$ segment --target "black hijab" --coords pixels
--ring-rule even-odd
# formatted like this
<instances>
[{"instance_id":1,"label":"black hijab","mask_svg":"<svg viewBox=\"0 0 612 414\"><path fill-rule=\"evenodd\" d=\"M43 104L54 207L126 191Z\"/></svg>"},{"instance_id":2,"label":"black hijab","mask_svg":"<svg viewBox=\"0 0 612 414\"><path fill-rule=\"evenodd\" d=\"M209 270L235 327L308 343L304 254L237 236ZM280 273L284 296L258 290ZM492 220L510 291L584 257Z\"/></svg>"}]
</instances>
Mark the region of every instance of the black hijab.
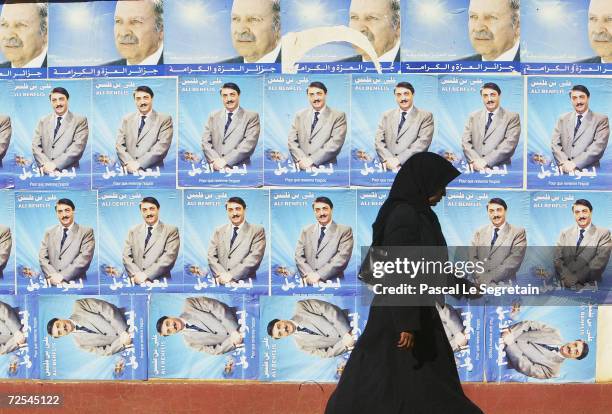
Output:
<instances>
[{"instance_id":1,"label":"black hijab","mask_svg":"<svg viewBox=\"0 0 612 414\"><path fill-rule=\"evenodd\" d=\"M414 155L406 161L397 174L393 183L387 199L381 208L373 225L373 241L378 240L384 230L386 219L396 204L400 203L409 204L420 210L434 214L429 205L427 198L444 189L454 179L461 174L449 161L432 152L422 152Z\"/></svg>"}]
</instances>

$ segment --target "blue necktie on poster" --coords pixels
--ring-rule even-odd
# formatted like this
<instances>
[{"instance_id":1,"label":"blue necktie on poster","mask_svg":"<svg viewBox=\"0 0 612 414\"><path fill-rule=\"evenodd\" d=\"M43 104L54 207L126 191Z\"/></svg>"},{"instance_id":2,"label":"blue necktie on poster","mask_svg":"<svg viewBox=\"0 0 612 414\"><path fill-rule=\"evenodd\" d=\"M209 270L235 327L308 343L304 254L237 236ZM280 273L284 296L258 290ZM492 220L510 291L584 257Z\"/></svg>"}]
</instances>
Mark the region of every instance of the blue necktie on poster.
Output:
<instances>
[{"instance_id":1,"label":"blue necktie on poster","mask_svg":"<svg viewBox=\"0 0 612 414\"><path fill-rule=\"evenodd\" d=\"M233 232L232 237L230 241L230 249L231 249L235 240L236 239L239 227L235 226L233 229Z\"/></svg>"},{"instance_id":2,"label":"blue necktie on poster","mask_svg":"<svg viewBox=\"0 0 612 414\"><path fill-rule=\"evenodd\" d=\"M584 115L578 115L577 118L577 120L574 131L574 137L576 136L577 132L579 129L581 125L581 120L583 116Z\"/></svg>"},{"instance_id":3,"label":"blue necktie on poster","mask_svg":"<svg viewBox=\"0 0 612 414\"><path fill-rule=\"evenodd\" d=\"M141 116L141 121L138 130L138 137L140 137L140 136L145 124L146 116Z\"/></svg>"},{"instance_id":4,"label":"blue necktie on poster","mask_svg":"<svg viewBox=\"0 0 612 414\"><path fill-rule=\"evenodd\" d=\"M227 119L226 123L224 127L224 136L227 132L228 128L232 121L233 112L228 112L227 115Z\"/></svg>"},{"instance_id":5,"label":"blue necktie on poster","mask_svg":"<svg viewBox=\"0 0 612 414\"><path fill-rule=\"evenodd\" d=\"M58 132L61 125L61 123L62 117L58 116L57 119L56 125L54 131L54 138L56 137Z\"/></svg>"},{"instance_id":6,"label":"blue necktie on poster","mask_svg":"<svg viewBox=\"0 0 612 414\"><path fill-rule=\"evenodd\" d=\"M314 118L311 127L311 133L312 133L318 121L319 113L320 112L316 111L314 113Z\"/></svg>"},{"instance_id":7,"label":"blue necktie on poster","mask_svg":"<svg viewBox=\"0 0 612 414\"><path fill-rule=\"evenodd\" d=\"M147 234L145 240L144 247L146 248L149 241L151 237L152 233L153 226L148 226L147 229L148 229Z\"/></svg>"},{"instance_id":8,"label":"blue necktie on poster","mask_svg":"<svg viewBox=\"0 0 612 414\"><path fill-rule=\"evenodd\" d=\"M317 248L321 246L320 245L325 235L325 226L322 226L321 229L320 234L317 245Z\"/></svg>"},{"instance_id":9,"label":"blue necktie on poster","mask_svg":"<svg viewBox=\"0 0 612 414\"><path fill-rule=\"evenodd\" d=\"M494 114L491 112L489 112L487 122L485 126L485 136L492 122L492 118Z\"/></svg>"},{"instance_id":10,"label":"blue necktie on poster","mask_svg":"<svg viewBox=\"0 0 612 414\"><path fill-rule=\"evenodd\" d=\"M402 111L400 123L399 123L397 132L398 136L404 124L406 119L406 115L407 113L406 111Z\"/></svg>"}]
</instances>

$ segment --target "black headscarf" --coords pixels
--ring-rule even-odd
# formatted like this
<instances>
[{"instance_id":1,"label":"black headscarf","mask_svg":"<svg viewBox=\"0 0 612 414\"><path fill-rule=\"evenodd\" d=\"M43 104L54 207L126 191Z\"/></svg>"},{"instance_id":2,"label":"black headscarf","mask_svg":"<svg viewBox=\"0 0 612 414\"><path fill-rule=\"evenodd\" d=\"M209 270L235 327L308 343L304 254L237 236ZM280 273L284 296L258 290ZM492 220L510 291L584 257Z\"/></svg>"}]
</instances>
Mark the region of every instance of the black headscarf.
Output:
<instances>
[{"instance_id":1,"label":"black headscarf","mask_svg":"<svg viewBox=\"0 0 612 414\"><path fill-rule=\"evenodd\" d=\"M412 205L419 210L432 212L428 202L428 198L446 187L451 181L461 174L449 161L432 152L424 152L416 154L409 158L399 171L396 176L387 199L382 206L373 225L373 239L377 240L384 230L386 219L396 204L401 202Z\"/></svg>"}]
</instances>

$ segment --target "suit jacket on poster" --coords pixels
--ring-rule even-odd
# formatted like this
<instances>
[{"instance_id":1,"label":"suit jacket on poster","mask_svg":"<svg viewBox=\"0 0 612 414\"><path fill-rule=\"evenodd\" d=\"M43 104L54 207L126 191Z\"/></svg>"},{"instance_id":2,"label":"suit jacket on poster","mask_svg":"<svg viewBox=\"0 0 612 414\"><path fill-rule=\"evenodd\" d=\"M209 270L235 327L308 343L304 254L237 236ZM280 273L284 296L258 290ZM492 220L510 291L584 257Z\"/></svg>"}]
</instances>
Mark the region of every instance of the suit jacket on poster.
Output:
<instances>
[{"instance_id":1,"label":"suit jacket on poster","mask_svg":"<svg viewBox=\"0 0 612 414\"><path fill-rule=\"evenodd\" d=\"M173 124L171 115L160 113L153 110L146 119L144 126L139 137L138 130L141 120L141 114L138 112L130 113L123 118L116 140L116 147L117 155L122 165L126 165L129 161L138 161L142 169L161 167L164 165L163 161L171 147L173 135Z\"/></svg>"},{"instance_id":2,"label":"suit jacket on poster","mask_svg":"<svg viewBox=\"0 0 612 414\"><path fill-rule=\"evenodd\" d=\"M500 107L496 115L494 115L488 130L485 135L485 128L488 117L488 111L483 109L471 113L465 126L462 138L462 148L465 156L469 163L479 158L484 158L490 167L511 163L511 158L515 151L519 141L521 130L519 114L508 111Z\"/></svg>"},{"instance_id":3,"label":"suit jacket on poster","mask_svg":"<svg viewBox=\"0 0 612 414\"><path fill-rule=\"evenodd\" d=\"M595 281L601 281L603 272L609 260L612 247L611 235L609 230L591 224L590 228L584 233L583 238L579 247L577 247L577 242L579 238L579 228L575 225L563 230L559 237L555 251L555 257L554 262L557 273L568 282L572 282L575 284L583 284Z\"/></svg>"},{"instance_id":4,"label":"suit jacket on poster","mask_svg":"<svg viewBox=\"0 0 612 414\"><path fill-rule=\"evenodd\" d=\"M180 245L179 232L176 226L163 223L159 221L152 231L152 235L145 248L145 241L148 230L146 224L142 223L135 226L130 229L125 244L123 255L123 263L127 273L131 276L142 271L147 275L147 279L152 281L161 277L169 277L178 255Z\"/></svg>"},{"instance_id":5,"label":"suit jacket on poster","mask_svg":"<svg viewBox=\"0 0 612 414\"><path fill-rule=\"evenodd\" d=\"M69 281L85 277L95 252L95 242L93 229L89 227L79 225L75 222L72 228L68 231L66 239L62 247L61 242L63 235L64 226L56 225L46 230L41 245L39 252L39 262L43 273L47 276L54 273L58 273L62 275L64 281Z\"/></svg>"},{"instance_id":6,"label":"suit jacket on poster","mask_svg":"<svg viewBox=\"0 0 612 414\"><path fill-rule=\"evenodd\" d=\"M226 121L226 110L222 109L211 113L205 126L204 133L202 139L202 149L207 160L210 164L215 158L222 158L226 161L228 166L232 167L237 165L250 164L250 157L253 153L257 145L260 133L260 126L259 115L255 112L249 111L240 107L234 114L226 132L224 132Z\"/></svg>"},{"instance_id":7,"label":"suit jacket on poster","mask_svg":"<svg viewBox=\"0 0 612 414\"><path fill-rule=\"evenodd\" d=\"M0 68L11 68L12 66L11 61L0 62ZM43 62L40 67L42 68L46 68L47 66L47 55L45 55L45 60L44 58ZM18 69L20 68L15 68Z\"/></svg>"},{"instance_id":8,"label":"suit jacket on poster","mask_svg":"<svg viewBox=\"0 0 612 414\"><path fill-rule=\"evenodd\" d=\"M347 129L346 117L344 112L337 111L326 106L320 114L315 128L311 131L314 113L313 108L308 108L297 112L290 130L288 140L288 146L292 159L297 162L305 158L310 157L315 166L330 163L337 163L337 156L340 152L345 141Z\"/></svg>"},{"instance_id":9,"label":"suit jacket on poster","mask_svg":"<svg viewBox=\"0 0 612 414\"><path fill-rule=\"evenodd\" d=\"M318 224L313 224L305 227L300 234L295 251L295 259L298 270L302 277L311 272L317 272L320 276L321 280L325 281L331 278L340 277L344 277L344 270L347 266L351 257L354 242L353 238L352 229L348 226L331 222L326 228L325 234L319 246L317 246L320 233Z\"/></svg>"},{"instance_id":10,"label":"suit jacket on poster","mask_svg":"<svg viewBox=\"0 0 612 414\"><path fill-rule=\"evenodd\" d=\"M116 60L105 63L101 66L127 66L128 64L126 59L125 58L121 58L121 59ZM164 63L163 56L163 52L158 60L157 65L160 65Z\"/></svg>"},{"instance_id":11,"label":"suit jacket on poster","mask_svg":"<svg viewBox=\"0 0 612 414\"><path fill-rule=\"evenodd\" d=\"M16 341L14 335L18 332L20 332L22 328L18 314L13 308L4 302L0 302L0 355L6 354L18 349L19 346Z\"/></svg>"},{"instance_id":12,"label":"suit jacket on poster","mask_svg":"<svg viewBox=\"0 0 612 414\"><path fill-rule=\"evenodd\" d=\"M394 109L384 112L378 125L375 140L376 151L382 163L390 158L399 158L400 164L404 164L414 153L427 151L432 141L434 130L434 122L432 113L413 107L407 116L402 128L398 134L398 128L401 118L401 110Z\"/></svg>"},{"instance_id":13,"label":"suit jacket on poster","mask_svg":"<svg viewBox=\"0 0 612 414\"><path fill-rule=\"evenodd\" d=\"M11 122L10 117L4 115L0 115L0 169L3 165L2 162L8 150L10 144L12 132Z\"/></svg>"},{"instance_id":14,"label":"suit jacket on poster","mask_svg":"<svg viewBox=\"0 0 612 414\"><path fill-rule=\"evenodd\" d=\"M116 306L103 300L90 298L76 300L73 307L73 312L69 319L79 325L93 332L81 332L77 330L73 331L70 335L81 350L93 353L102 356L107 356L115 354L122 351L125 347L122 343L120 335L128 330L128 326L125 317Z\"/></svg>"},{"instance_id":15,"label":"suit jacket on poster","mask_svg":"<svg viewBox=\"0 0 612 414\"><path fill-rule=\"evenodd\" d=\"M233 224L226 224L216 228L210 241L208 252L208 263L213 274L218 275L225 272L229 272L232 276L232 280L236 281L241 279L254 278L264 256L266 245L265 231L263 227L255 224L244 222L231 248L230 243L233 233Z\"/></svg>"},{"instance_id":16,"label":"suit jacket on poster","mask_svg":"<svg viewBox=\"0 0 612 414\"><path fill-rule=\"evenodd\" d=\"M204 297L193 297L185 299L184 312L179 316L190 325L195 325L198 329L185 329L182 331L183 339L188 346L198 351L216 355L224 354L233 350L236 348L231 339L231 334L239 330L239 325L235 314L227 305L215 299Z\"/></svg>"},{"instance_id":17,"label":"suit jacket on poster","mask_svg":"<svg viewBox=\"0 0 612 414\"><path fill-rule=\"evenodd\" d=\"M455 308L448 304L442 306L436 303L436 309L437 309L446 334L452 349L454 353L462 349L457 342L457 336L463 336L464 338L463 332L465 328L461 315Z\"/></svg>"},{"instance_id":18,"label":"suit jacket on poster","mask_svg":"<svg viewBox=\"0 0 612 414\"><path fill-rule=\"evenodd\" d=\"M525 256L527 243L525 229L506 222L504 226L498 232L498 236L493 246L491 244L495 227L490 223L480 228L474 233L469 250L470 260L475 262L479 261L483 263L484 271L479 277L480 283L494 283L511 281L516 279L516 274L520 267Z\"/></svg>"},{"instance_id":19,"label":"suit jacket on poster","mask_svg":"<svg viewBox=\"0 0 612 414\"><path fill-rule=\"evenodd\" d=\"M303 351L322 358L332 358L348 351L348 350L342 343L342 337L351 330L347 317L341 309L335 305L325 301L314 299L306 299L297 302L295 312L291 320L296 323L299 327L308 329L314 333L302 332L297 330L292 335L298 348Z\"/></svg>"},{"instance_id":20,"label":"suit jacket on poster","mask_svg":"<svg viewBox=\"0 0 612 414\"><path fill-rule=\"evenodd\" d=\"M56 127L56 115L52 113L40 119L36 128L32 142L32 152L37 164L40 166L46 163L51 162L55 163L58 170L69 169L73 167L78 168L80 160L86 147L89 135L88 122L86 117L68 111L62 118L57 134L53 135Z\"/></svg>"},{"instance_id":21,"label":"suit jacket on poster","mask_svg":"<svg viewBox=\"0 0 612 414\"><path fill-rule=\"evenodd\" d=\"M578 169L590 168L594 166L599 168L599 161L602 157L606 148L610 134L608 117L606 115L593 112L590 109L582 119L581 124L574 137L574 132L577 116L576 112L570 112L563 115L559 118L553 132L551 141L553 155L558 165L571 161L575 163Z\"/></svg>"},{"instance_id":22,"label":"suit jacket on poster","mask_svg":"<svg viewBox=\"0 0 612 414\"><path fill-rule=\"evenodd\" d=\"M480 54L475 54L460 59L457 61L482 61L482 55ZM520 62L520 47L519 47L512 61L515 62Z\"/></svg>"},{"instance_id":23,"label":"suit jacket on poster","mask_svg":"<svg viewBox=\"0 0 612 414\"><path fill-rule=\"evenodd\" d=\"M8 262L10 256L12 244L12 238L10 228L0 225L0 278L4 277L3 276L3 272Z\"/></svg>"},{"instance_id":24,"label":"suit jacket on poster","mask_svg":"<svg viewBox=\"0 0 612 414\"><path fill-rule=\"evenodd\" d=\"M504 337L505 349L506 356L514 369L527 376L542 379L546 379L559 376L561 364L565 358L560 355L558 351L552 350L546 347L561 347L565 343L561 337L558 330L539 322L533 321L522 321L509 327L510 334Z\"/></svg>"}]
</instances>

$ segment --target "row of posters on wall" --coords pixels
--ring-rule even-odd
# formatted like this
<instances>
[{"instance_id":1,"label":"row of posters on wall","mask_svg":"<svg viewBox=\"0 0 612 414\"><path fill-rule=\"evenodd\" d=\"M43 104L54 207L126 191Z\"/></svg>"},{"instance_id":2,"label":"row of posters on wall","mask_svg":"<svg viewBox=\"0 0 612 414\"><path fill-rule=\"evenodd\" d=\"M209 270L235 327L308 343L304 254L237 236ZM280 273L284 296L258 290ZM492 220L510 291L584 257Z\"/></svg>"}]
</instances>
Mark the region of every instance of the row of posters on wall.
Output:
<instances>
[{"instance_id":1,"label":"row of posters on wall","mask_svg":"<svg viewBox=\"0 0 612 414\"><path fill-rule=\"evenodd\" d=\"M503 188L604 190L609 188L612 156L608 150L611 79L602 77L564 77L465 75L271 75L263 76L162 77L133 79L5 81L0 92L0 187L23 189L156 188L284 186L288 187L353 186L390 187L397 170L414 152L431 151L444 156L463 172L451 185L463 188Z\"/></svg>"},{"instance_id":2,"label":"row of posters on wall","mask_svg":"<svg viewBox=\"0 0 612 414\"><path fill-rule=\"evenodd\" d=\"M1 324L3 330L0 347L0 377L11 378L126 380L160 378L215 379L257 379L265 381L302 381L335 382L341 374L356 341L364 329L369 310L358 298L327 295L257 298L249 295L203 294L130 294L109 296L0 296ZM509 306L486 306L465 301L454 301L439 309L462 381L553 383L606 381L610 374L605 362L610 356L610 349L606 344L605 324L610 322L610 307L592 305L570 306L522 306L519 299Z\"/></svg>"},{"instance_id":3,"label":"row of posters on wall","mask_svg":"<svg viewBox=\"0 0 612 414\"><path fill-rule=\"evenodd\" d=\"M158 0L118 1L11 3L1 6L0 17L4 22L0 34L11 40L0 45L0 75L7 77L72 77L238 73L257 74L272 72L294 73L393 72L522 72L531 74L612 73L612 52L608 21L612 8L607 0L577 0L567 3L550 0L514 0L510 1L456 0L422 2L417 0L321 0L310 2L286 0L192 0L180 3ZM17 32L12 29L24 21L31 23Z\"/></svg>"},{"instance_id":4,"label":"row of posters on wall","mask_svg":"<svg viewBox=\"0 0 612 414\"><path fill-rule=\"evenodd\" d=\"M371 244L371 225L388 194L387 190L322 190L256 189L224 190L130 190L27 192L0 191L1 210L7 212L0 221L0 288L3 293L34 294L105 294L159 292L200 292L275 295L314 293L355 295L362 284L357 277L363 247ZM467 274L478 282L500 284L517 283L551 293L561 290L571 296L597 293L600 303L611 300L612 268L610 264L612 213L606 208L609 194L601 192L538 192L449 190L445 200L435 207L453 257L459 261L466 250L471 261L488 261L486 275ZM499 235L492 240L494 228L501 228Z\"/></svg>"}]
</instances>

